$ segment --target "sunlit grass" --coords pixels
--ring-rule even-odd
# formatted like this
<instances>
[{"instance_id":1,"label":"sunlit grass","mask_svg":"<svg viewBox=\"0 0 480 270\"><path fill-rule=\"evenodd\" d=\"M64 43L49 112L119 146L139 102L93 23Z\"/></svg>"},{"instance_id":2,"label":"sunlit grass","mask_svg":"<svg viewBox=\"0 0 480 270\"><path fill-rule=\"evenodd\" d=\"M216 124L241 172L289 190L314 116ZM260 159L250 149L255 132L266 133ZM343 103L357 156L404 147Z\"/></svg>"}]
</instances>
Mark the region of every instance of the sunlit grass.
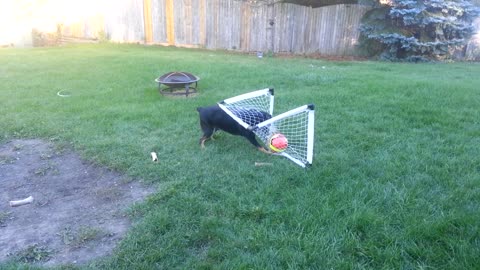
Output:
<instances>
[{"instance_id":1,"label":"sunlit grass","mask_svg":"<svg viewBox=\"0 0 480 270\"><path fill-rule=\"evenodd\" d=\"M480 65L471 63L401 64L370 62L333 62L303 58L257 58L253 56L208 51L106 44L102 45L36 49L0 49L0 140L40 137L61 144L70 144L86 158L151 183L159 183L162 189L143 204L133 207L130 212L135 225L111 257L92 263L91 268L128 269L306 269L474 269L480 265L480 101ZM223 133L200 150L198 140L201 135L195 107L209 105L229 97L265 87L275 87L275 114L309 103L316 104L314 165L305 170L284 158L268 156L259 152L244 139ZM188 71L200 77L199 95L188 98L172 98L159 95L154 79L168 71ZM158 152L159 163L150 162L150 151ZM255 167L254 162L270 162L273 166ZM70 93L70 97L59 97L56 93L62 90Z\"/></svg>"}]
</instances>

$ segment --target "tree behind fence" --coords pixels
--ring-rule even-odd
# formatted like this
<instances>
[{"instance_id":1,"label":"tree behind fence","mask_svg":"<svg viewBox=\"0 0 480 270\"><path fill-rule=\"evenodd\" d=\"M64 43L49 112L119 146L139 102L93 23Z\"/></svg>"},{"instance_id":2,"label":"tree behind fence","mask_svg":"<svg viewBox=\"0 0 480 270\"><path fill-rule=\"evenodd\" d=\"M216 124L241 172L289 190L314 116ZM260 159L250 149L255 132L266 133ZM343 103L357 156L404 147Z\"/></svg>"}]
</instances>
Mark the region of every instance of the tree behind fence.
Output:
<instances>
[{"instance_id":1,"label":"tree behind fence","mask_svg":"<svg viewBox=\"0 0 480 270\"><path fill-rule=\"evenodd\" d=\"M118 0L114 8L104 15L104 31L100 34L113 42L135 42L215 49L237 50L247 52L261 51L266 52L284 52L300 54L314 54L344 56L354 54L354 50L359 34L358 28L362 17L370 7L358 5L337 5L318 8L312 8L292 4L280 3L265 5L252 5L245 1L231 0ZM87 20L83 25L85 29L92 29ZM81 35L93 35L85 30Z\"/></svg>"}]
</instances>

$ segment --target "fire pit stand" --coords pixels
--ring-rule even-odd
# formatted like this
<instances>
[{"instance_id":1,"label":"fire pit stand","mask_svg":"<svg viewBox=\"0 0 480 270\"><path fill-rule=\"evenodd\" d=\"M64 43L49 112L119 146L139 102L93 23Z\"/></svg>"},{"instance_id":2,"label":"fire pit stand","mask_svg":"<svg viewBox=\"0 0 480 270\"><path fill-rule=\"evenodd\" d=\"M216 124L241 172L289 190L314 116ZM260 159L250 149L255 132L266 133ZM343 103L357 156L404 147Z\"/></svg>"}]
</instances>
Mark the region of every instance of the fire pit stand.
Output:
<instances>
[{"instance_id":1,"label":"fire pit stand","mask_svg":"<svg viewBox=\"0 0 480 270\"><path fill-rule=\"evenodd\" d=\"M190 73L184 72L169 72L154 80L159 84L159 90L162 95L183 95L187 96L192 93L196 93L197 85L200 78ZM167 86L163 88L162 89L162 85ZM194 87L191 85L194 84Z\"/></svg>"}]
</instances>

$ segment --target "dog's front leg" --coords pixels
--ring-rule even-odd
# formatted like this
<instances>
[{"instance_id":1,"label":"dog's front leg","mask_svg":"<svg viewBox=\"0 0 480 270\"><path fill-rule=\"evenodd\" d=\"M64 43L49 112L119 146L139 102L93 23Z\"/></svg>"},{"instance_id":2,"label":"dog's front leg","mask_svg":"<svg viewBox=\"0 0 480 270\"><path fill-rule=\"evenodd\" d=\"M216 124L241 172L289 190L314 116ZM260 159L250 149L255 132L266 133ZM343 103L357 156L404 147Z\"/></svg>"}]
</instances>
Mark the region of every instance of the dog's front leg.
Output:
<instances>
[{"instance_id":1,"label":"dog's front leg","mask_svg":"<svg viewBox=\"0 0 480 270\"><path fill-rule=\"evenodd\" d=\"M265 147L260 146L256 148L258 149L258 150L264 153L268 154L272 154L273 153L269 151L264 148Z\"/></svg>"}]
</instances>

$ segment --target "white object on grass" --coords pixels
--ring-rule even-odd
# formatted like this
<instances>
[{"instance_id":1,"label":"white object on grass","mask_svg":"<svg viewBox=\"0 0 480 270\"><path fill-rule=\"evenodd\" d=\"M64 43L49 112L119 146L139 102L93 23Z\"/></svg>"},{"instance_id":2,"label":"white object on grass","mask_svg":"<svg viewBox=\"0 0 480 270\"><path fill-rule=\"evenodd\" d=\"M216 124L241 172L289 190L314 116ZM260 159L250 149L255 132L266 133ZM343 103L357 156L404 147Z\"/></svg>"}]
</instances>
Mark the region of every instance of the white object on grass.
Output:
<instances>
[{"instance_id":1,"label":"white object on grass","mask_svg":"<svg viewBox=\"0 0 480 270\"><path fill-rule=\"evenodd\" d=\"M255 162L255 166L273 166L273 163L259 162Z\"/></svg>"},{"instance_id":2,"label":"white object on grass","mask_svg":"<svg viewBox=\"0 0 480 270\"><path fill-rule=\"evenodd\" d=\"M61 90L57 92L57 95L61 97L69 97L71 95L68 91L64 90ZM63 93L64 92L66 93Z\"/></svg>"},{"instance_id":3,"label":"white object on grass","mask_svg":"<svg viewBox=\"0 0 480 270\"><path fill-rule=\"evenodd\" d=\"M158 158L155 152L151 152L152 161L155 162L159 161L158 160Z\"/></svg>"},{"instance_id":4,"label":"white object on grass","mask_svg":"<svg viewBox=\"0 0 480 270\"><path fill-rule=\"evenodd\" d=\"M26 198L25 199L19 200L10 201L9 204L11 207L21 206L22 205L29 204L33 202L33 198L34 197L30 196Z\"/></svg>"}]
</instances>

